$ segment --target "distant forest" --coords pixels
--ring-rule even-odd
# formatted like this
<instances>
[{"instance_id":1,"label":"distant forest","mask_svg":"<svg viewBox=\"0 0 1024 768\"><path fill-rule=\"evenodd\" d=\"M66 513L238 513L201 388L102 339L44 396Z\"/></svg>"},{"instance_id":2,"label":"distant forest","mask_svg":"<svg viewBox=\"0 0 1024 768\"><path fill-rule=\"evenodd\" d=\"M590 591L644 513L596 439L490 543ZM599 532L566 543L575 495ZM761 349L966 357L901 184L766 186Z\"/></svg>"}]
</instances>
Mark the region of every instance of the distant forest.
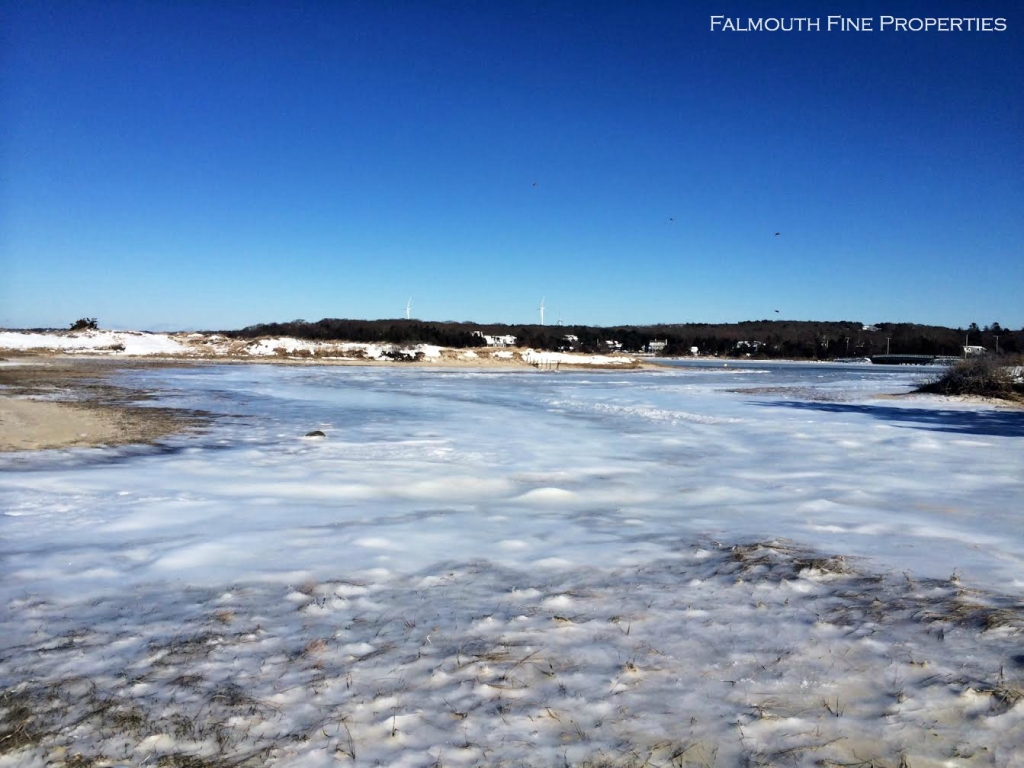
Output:
<instances>
[{"instance_id":1,"label":"distant forest","mask_svg":"<svg viewBox=\"0 0 1024 768\"><path fill-rule=\"evenodd\" d=\"M284 336L312 340L328 340L409 345L420 343L457 348L486 346L482 336L516 336L518 346L537 349L605 353L612 351L639 353L651 350L651 342L666 342L656 353L663 356L687 356L695 346L701 355L734 357L805 359L828 359L869 356L883 353L906 354L962 355L964 343L985 347L989 352L1024 353L1024 329L1011 331L993 323L982 328L972 323L967 329L902 323L880 323L866 327L861 322L831 322L764 320L725 324L703 323L611 326L511 325L406 320L374 320L324 319L317 322L297 321L261 324L234 331L221 331L226 336L243 339L265 336Z\"/></svg>"}]
</instances>

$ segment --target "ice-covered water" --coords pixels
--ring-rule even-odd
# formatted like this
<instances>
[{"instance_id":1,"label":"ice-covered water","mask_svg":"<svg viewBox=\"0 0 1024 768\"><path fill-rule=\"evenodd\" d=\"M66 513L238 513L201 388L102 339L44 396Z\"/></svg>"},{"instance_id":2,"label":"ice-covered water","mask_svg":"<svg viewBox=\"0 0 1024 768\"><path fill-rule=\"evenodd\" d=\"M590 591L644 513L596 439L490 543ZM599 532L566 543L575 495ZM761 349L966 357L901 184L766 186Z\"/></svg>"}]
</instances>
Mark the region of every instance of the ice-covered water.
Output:
<instances>
[{"instance_id":1,"label":"ice-covered water","mask_svg":"<svg viewBox=\"0 0 1024 768\"><path fill-rule=\"evenodd\" d=\"M165 578L202 584L245 578L297 578L374 568L406 573L452 557L485 557L503 564L541 567L598 562L632 564L670 552L698 533L727 540L783 536L842 554L868 556L879 567L944 577L956 569L973 582L1024 587L1024 463L1022 414L925 398L875 399L878 394L907 391L927 371L860 366L734 365L730 367L686 367L654 372L541 374L312 367L220 366L125 373L132 386L151 386L162 395L156 402L223 413L205 434L174 439L163 446L8 455L0 459L6 591L73 588ZM303 439L313 428L325 431L327 439Z\"/></svg>"},{"instance_id":2,"label":"ice-covered water","mask_svg":"<svg viewBox=\"0 0 1024 768\"><path fill-rule=\"evenodd\" d=\"M863 366L730 364L680 365L655 371L570 373L228 365L126 372L124 382L158 392L153 404L202 409L216 414L208 430L154 446L14 454L0 456L0 600L8 609L0 652L0 681L49 719L38 744L0 758L0 766L42 764L56 754L127 755L131 764L183 755L228 758L235 764L543 765L600 764L738 764L742 760L888 764L938 765L950 753L1017 766L1024 720L1018 636L1024 578L1024 414L930 397L895 398L931 371ZM792 545L845 556L868 580L788 549ZM782 538L794 543L749 554L731 545ZM113 727L106 712L134 725Z\"/></svg>"}]
</instances>

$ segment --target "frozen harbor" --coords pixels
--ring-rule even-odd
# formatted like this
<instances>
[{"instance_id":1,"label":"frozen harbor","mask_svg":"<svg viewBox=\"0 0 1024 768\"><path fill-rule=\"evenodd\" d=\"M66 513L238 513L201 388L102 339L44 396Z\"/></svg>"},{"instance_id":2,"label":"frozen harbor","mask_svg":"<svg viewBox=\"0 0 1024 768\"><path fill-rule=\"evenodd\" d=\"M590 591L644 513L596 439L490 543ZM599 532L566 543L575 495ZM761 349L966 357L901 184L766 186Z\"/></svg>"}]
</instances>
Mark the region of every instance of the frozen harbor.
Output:
<instances>
[{"instance_id":1,"label":"frozen harbor","mask_svg":"<svg viewBox=\"0 0 1024 768\"><path fill-rule=\"evenodd\" d=\"M356 764L630 764L732 764L741 756L787 754L797 763L856 757L935 766L954 747L979 764L1019 765L1024 704L1020 703L1020 597L1024 592L1024 413L921 396L891 399L930 373L918 368L750 363L676 366L650 372L558 373L217 365L124 373L125 384L155 391L154 403L215 413L210 429L153 446L0 455L0 594L5 610L0 683L22 696L53 686L80 702L77 684L137 715L133 731L84 720L71 731L54 712L49 739L0 753L0 765L42 765L55 749L137 763L177 755L298 765Z\"/></svg>"},{"instance_id":2,"label":"frozen harbor","mask_svg":"<svg viewBox=\"0 0 1024 768\"><path fill-rule=\"evenodd\" d=\"M1 457L7 590L84 588L158 578L206 585L234 579L292 579L335 575L340 560L348 573L375 567L407 573L453 557L485 557L505 565L632 565L675 552L680 542L699 534L729 541L782 536L845 555L872 557L872 567L946 578L956 568L973 583L1024 589L1024 529L1018 516L1024 494L1023 414L922 398L872 399L878 394L908 391L928 370L808 365L689 367L650 373L532 374L238 366L130 372L129 383L161 394L154 402L224 413L205 435L178 438L158 447L14 454ZM302 439L314 428L326 432L326 440Z\"/></svg>"}]
</instances>

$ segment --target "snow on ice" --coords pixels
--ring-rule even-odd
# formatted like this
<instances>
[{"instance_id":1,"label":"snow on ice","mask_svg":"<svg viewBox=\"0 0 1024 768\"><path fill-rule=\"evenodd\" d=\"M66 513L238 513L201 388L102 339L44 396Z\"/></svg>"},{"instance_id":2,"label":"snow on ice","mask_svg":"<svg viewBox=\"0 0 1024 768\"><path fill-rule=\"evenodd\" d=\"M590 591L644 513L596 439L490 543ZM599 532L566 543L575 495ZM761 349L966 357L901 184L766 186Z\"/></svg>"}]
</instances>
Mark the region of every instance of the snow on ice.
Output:
<instances>
[{"instance_id":1,"label":"snow on ice","mask_svg":"<svg viewBox=\"0 0 1024 768\"><path fill-rule=\"evenodd\" d=\"M880 394L905 391L922 375L909 369L753 364L720 368L681 366L654 372L559 373L219 365L124 372L124 383L156 391L155 403L220 413L208 430L150 446L0 455L0 599L1 767L57 764L158 765L734 765L738 764L1017 765L1024 763L1024 525L1024 422L1021 412L925 397L878 399ZM302 439L315 428L327 439Z\"/></svg>"}]
</instances>

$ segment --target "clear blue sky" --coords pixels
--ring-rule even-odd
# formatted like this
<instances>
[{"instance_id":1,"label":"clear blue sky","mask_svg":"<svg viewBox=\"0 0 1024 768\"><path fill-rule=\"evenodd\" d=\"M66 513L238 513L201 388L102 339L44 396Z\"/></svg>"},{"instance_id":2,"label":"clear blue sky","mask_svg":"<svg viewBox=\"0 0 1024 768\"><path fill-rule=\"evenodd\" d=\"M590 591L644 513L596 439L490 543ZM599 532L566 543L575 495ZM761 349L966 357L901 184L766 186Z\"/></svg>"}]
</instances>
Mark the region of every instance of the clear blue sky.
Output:
<instances>
[{"instance_id":1,"label":"clear blue sky","mask_svg":"<svg viewBox=\"0 0 1024 768\"><path fill-rule=\"evenodd\" d=\"M741 320L770 317L1024 326L1024 13L1017 2L762 2L430 1L243 2L239 1L5 2L0 15L0 326L63 327L81 316L97 316L102 328L231 328L274 320L399 317L410 294L415 317L434 320L533 323L543 295L549 322L600 324ZM709 17L813 17L850 16L1006 17L1006 32L712 33Z\"/></svg>"}]
</instances>

